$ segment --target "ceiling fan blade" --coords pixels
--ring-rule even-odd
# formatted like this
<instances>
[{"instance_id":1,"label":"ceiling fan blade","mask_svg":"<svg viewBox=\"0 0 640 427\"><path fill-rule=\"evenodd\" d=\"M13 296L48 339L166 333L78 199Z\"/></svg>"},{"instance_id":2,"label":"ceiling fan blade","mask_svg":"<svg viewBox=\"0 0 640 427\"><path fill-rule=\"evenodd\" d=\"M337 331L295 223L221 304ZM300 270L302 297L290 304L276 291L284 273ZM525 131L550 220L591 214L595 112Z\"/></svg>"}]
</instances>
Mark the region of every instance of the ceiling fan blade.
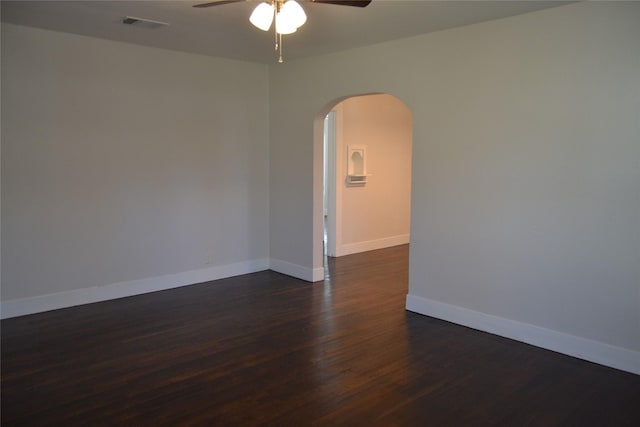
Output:
<instances>
[{"instance_id":1,"label":"ceiling fan blade","mask_svg":"<svg viewBox=\"0 0 640 427\"><path fill-rule=\"evenodd\" d=\"M194 8L207 8L209 7L223 5L232 3L243 2L247 0L218 0L220 1L216 1L205 3L204 3L193 5Z\"/></svg>"},{"instance_id":2,"label":"ceiling fan blade","mask_svg":"<svg viewBox=\"0 0 640 427\"><path fill-rule=\"evenodd\" d=\"M304 1L308 1L316 3L320 3L337 5L348 6L361 7L365 7L369 5L372 0L302 0ZM194 8L206 8L216 6L247 1L248 0L220 0L211 2L193 5Z\"/></svg>"},{"instance_id":3,"label":"ceiling fan blade","mask_svg":"<svg viewBox=\"0 0 640 427\"><path fill-rule=\"evenodd\" d=\"M365 7L370 4L372 0L310 0L311 2L338 5L348 6L361 7Z\"/></svg>"}]
</instances>

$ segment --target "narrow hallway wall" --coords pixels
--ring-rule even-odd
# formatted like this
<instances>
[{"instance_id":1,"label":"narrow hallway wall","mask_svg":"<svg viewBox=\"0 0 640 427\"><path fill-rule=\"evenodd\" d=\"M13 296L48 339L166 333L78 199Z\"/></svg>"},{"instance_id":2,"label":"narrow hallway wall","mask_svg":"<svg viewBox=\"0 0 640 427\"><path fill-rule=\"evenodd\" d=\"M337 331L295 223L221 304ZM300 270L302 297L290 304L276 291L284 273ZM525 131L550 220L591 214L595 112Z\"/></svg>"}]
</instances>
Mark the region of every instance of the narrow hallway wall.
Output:
<instances>
[{"instance_id":1,"label":"narrow hallway wall","mask_svg":"<svg viewBox=\"0 0 640 427\"><path fill-rule=\"evenodd\" d=\"M337 256L344 255L408 243L410 230L412 123L411 111L399 100L387 93L349 98L337 105L335 109L338 113L337 152L337 197L339 197L341 232L337 237ZM368 176L366 184L348 184L347 179L348 146L358 146L366 148L366 164Z\"/></svg>"}]
</instances>

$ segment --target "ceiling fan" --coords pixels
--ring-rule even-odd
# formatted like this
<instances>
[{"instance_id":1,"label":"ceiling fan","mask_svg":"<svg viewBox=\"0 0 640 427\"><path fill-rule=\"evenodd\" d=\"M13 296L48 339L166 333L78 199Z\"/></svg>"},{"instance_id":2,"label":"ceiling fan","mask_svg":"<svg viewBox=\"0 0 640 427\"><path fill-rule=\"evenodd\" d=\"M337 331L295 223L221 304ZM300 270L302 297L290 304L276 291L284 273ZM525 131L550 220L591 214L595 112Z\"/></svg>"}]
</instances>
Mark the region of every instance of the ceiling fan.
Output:
<instances>
[{"instance_id":1,"label":"ceiling fan","mask_svg":"<svg viewBox=\"0 0 640 427\"><path fill-rule=\"evenodd\" d=\"M264 31L269 31L273 21L275 21L274 31L275 39L275 49L278 53L278 62L283 63L282 48L282 36L293 33L306 22L307 17L303 9L297 1L293 0L265 0L256 7L250 16L249 20L255 26ZM315 3L357 7L365 7L370 4L372 0L298 0L304 2L311 2ZM205 8L240 2L251 1L249 0L218 0L194 5L195 8Z\"/></svg>"}]
</instances>

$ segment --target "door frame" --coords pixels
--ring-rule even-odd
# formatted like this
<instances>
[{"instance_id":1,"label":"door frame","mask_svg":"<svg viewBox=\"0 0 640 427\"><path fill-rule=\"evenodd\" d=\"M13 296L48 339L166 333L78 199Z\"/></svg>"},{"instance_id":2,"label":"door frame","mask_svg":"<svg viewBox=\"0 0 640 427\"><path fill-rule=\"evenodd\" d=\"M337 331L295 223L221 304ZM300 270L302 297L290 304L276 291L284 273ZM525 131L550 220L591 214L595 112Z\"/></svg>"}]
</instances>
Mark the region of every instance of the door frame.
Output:
<instances>
[{"instance_id":1,"label":"door frame","mask_svg":"<svg viewBox=\"0 0 640 427\"><path fill-rule=\"evenodd\" d=\"M338 134L338 128L340 120L339 115L339 108L338 106L329 112L325 118L324 127L324 152L326 156L325 160L326 164L324 181L325 185L324 191L326 198L326 243L325 256L335 257L337 253L338 239L341 234L341 225L340 221L341 205L341 190L337 183L337 178L338 162L336 150Z\"/></svg>"}]
</instances>

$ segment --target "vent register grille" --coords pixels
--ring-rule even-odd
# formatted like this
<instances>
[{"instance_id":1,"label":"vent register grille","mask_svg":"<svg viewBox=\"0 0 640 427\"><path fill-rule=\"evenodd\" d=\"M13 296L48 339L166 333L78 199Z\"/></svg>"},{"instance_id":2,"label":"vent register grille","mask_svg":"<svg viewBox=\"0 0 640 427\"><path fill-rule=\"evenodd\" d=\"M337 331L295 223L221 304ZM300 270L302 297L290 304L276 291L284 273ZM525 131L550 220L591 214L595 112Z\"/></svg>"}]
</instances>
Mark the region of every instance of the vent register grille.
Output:
<instances>
[{"instance_id":1,"label":"vent register grille","mask_svg":"<svg viewBox=\"0 0 640 427\"><path fill-rule=\"evenodd\" d=\"M143 28L150 29L156 29L164 27L169 25L168 23L164 22L129 16L127 16L122 19L122 23L126 25L130 25Z\"/></svg>"}]
</instances>

